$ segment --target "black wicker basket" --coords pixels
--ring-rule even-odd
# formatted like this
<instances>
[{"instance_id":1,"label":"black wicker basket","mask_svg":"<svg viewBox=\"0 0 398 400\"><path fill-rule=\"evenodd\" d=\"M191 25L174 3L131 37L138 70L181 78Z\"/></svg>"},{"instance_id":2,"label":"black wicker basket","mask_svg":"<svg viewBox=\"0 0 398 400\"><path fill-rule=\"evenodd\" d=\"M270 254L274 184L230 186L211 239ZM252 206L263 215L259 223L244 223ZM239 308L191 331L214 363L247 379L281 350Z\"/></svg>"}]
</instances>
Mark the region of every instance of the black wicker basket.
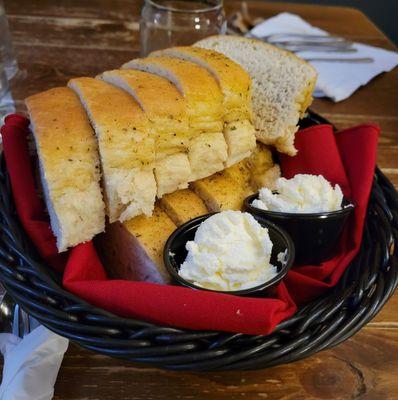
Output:
<instances>
[{"instance_id":1,"label":"black wicker basket","mask_svg":"<svg viewBox=\"0 0 398 400\"><path fill-rule=\"evenodd\" d=\"M0 279L8 292L22 308L51 330L77 343L84 348L115 357L168 369L181 370L237 370L262 368L297 360L338 344L353 335L375 316L393 293L398 283L398 250L394 245L398 237L398 194L386 177L377 168L372 189L360 252L347 269L336 287L321 298L302 308L291 318L281 323L272 334L265 336L254 336L211 331L191 331L156 325L138 320L121 318L91 305L63 289L60 276L41 261L20 224L15 210L5 162L2 156L0 168ZM327 121L311 113L309 118L302 121L302 127Z\"/></svg>"}]
</instances>

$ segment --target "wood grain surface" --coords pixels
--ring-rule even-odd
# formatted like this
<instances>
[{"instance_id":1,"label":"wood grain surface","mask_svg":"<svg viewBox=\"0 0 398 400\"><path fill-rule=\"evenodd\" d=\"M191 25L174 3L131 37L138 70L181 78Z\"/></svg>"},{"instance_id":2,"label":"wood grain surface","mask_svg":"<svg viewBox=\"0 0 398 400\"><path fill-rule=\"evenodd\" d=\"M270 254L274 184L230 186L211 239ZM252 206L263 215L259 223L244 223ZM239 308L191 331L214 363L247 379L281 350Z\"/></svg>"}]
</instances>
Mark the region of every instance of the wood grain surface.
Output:
<instances>
[{"instance_id":1,"label":"wood grain surface","mask_svg":"<svg viewBox=\"0 0 398 400\"><path fill-rule=\"evenodd\" d=\"M282 399L286 400L351 399L398 400L398 381L396 377L398 366L398 295L395 295L378 316L355 336L337 347L296 363L253 372L201 373L168 372L127 363L85 351L71 344L63 362L55 388L55 400L130 399L156 400L161 399ZM23 100L27 95L59 85L64 85L69 78L84 75L92 76L100 72L120 66L124 62L139 54L139 11L143 2L130 0L4 0L12 31L15 49L23 73L11 84L18 111L24 112ZM377 122L383 130L378 153L378 164L394 183L398 184L398 69L378 77L347 100L336 104L328 100L316 100L312 108L331 120L340 128L366 122ZM255 16L268 17L285 10L298 14L314 25L349 39L394 50L392 43L358 10L346 8L264 2L249 2L249 12ZM240 8L240 3L226 1L226 11L230 13Z\"/></svg>"}]
</instances>

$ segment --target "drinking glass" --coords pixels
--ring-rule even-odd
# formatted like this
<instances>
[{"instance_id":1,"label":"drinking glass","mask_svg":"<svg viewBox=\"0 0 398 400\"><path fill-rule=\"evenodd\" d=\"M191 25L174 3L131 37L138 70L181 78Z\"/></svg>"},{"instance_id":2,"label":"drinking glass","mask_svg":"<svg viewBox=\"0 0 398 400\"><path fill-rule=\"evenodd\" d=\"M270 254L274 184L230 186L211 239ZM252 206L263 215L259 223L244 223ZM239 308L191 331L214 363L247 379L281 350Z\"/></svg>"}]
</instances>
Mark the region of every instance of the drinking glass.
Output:
<instances>
[{"instance_id":1,"label":"drinking glass","mask_svg":"<svg viewBox=\"0 0 398 400\"><path fill-rule=\"evenodd\" d=\"M5 70L3 65L0 59L0 126L2 126L4 121L4 117L9 114L15 111L13 104L12 99L9 94L9 85ZM0 136L0 146L2 141ZM0 149L1 151L1 146Z\"/></svg>"},{"instance_id":2,"label":"drinking glass","mask_svg":"<svg viewBox=\"0 0 398 400\"><path fill-rule=\"evenodd\" d=\"M161 49L178 45L190 45L203 38L212 35L226 33L226 21L222 0L145 0L141 15L140 26L141 56L145 56L155 50Z\"/></svg>"},{"instance_id":3,"label":"drinking glass","mask_svg":"<svg viewBox=\"0 0 398 400\"><path fill-rule=\"evenodd\" d=\"M5 72L4 67L0 59L0 107L1 105L1 100L3 96L7 93L9 87L8 84L8 80Z\"/></svg>"},{"instance_id":4,"label":"drinking glass","mask_svg":"<svg viewBox=\"0 0 398 400\"><path fill-rule=\"evenodd\" d=\"M2 101L1 101L3 97L8 91L8 81L6 73L4 69L3 64L0 63L0 108L1 110Z\"/></svg>"},{"instance_id":5,"label":"drinking glass","mask_svg":"<svg viewBox=\"0 0 398 400\"><path fill-rule=\"evenodd\" d=\"M9 27L5 11L4 5L2 0L0 0L0 62L3 66L3 68L8 79L10 79L15 76L18 71L18 66L17 61L14 55Z\"/></svg>"}]
</instances>

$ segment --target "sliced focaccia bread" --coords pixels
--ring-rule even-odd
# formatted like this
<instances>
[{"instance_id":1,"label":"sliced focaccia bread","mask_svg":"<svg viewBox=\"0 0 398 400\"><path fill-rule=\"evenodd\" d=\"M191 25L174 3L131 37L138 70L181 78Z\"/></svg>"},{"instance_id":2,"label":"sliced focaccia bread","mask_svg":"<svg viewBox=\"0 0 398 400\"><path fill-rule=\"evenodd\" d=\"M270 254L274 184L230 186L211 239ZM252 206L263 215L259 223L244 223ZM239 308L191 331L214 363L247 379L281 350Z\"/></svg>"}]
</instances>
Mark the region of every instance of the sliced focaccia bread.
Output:
<instances>
[{"instance_id":1,"label":"sliced focaccia bread","mask_svg":"<svg viewBox=\"0 0 398 400\"><path fill-rule=\"evenodd\" d=\"M224 171L191 183L191 187L195 192L204 202L209 210L213 212L228 210L240 210L243 204L245 198L254 192L248 182L244 182L243 179L236 179Z\"/></svg>"},{"instance_id":2,"label":"sliced focaccia bread","mask_svg":"<svg viewBox=\"0 0 398 400\"><path fill-rule=\"evenodd\" d=\"M151 215L153 208L157 189L153 172L155 160L155 145L148 120L136 101L127 92L100 80L89 78L77 78L69 81L68 85L77 93L86 110L97 137L102 166L103 180L110 223L118 220L123 221L141 214Z\"/></svg>"},{"instance_id":3,"label":"sliced focaccia bread","mask_svg":"<svg viewBox=\"0 0 398 400\"><path fill-rule=\"evenodd\" d=\"M250 183L253 189L256 191L263 187L267 187L273 189L276 181L280 176L280 169L279 165L274 163L272 153L268 146L264 145L258 142L256 148L250 157L246 160L246 164L250 172Z\"/></svg>"},{"instance_id":4,"label":"sliced focaccia bread","mask_svg":"<svg viewBox=\"0 0 398 400\"><path fill-rule=\"evenodd\" d=\"M224 174L234 180L242 186L245 186L250 185L251 175L252 177L252 171L251 171L249 166L248 161L250 158L245 158L247 159L243 160L224 170Z\"/></svg>"},{"instance_id":5,"label":"sliced focaccia bread","mask_svg":"<svg viewBox=\"0 0 398 400\"><path fill-rule=\"evenodd\" d=\"M60 252L64 251L69 247L91 240L94 235L103 231L105 222L105 208L99 183L100 177L100 169L97 145L94 133L91 128L84 109L73 91L65 87L59 87L28 97L26 101L40 164L41 179L47 207L50 217L52 230L57 239L57 247Z\"/></svg>"},{"instance_id":6,"label":"sliced focaccia bread","mask_svg":"<svg viewBox=\"0 0 398 400\"><path fill-rule=\"evenodd\" d=\"M178 227L179 226L188 221L199 216L207 214L208 211L202 199L190 189L183 189L170 194L165 195L160 201L160 204L163 209Z\"/></svg>"},{"instance_id":7,"label":"sliced focaccia bread","mask_svg":"<svg viewBox=\"0 0 398 400\"><path fill-rule=\"evenodd\" d=\"M211 50L198 47L185 46L187 47L175 47L153 52L150 56L156 57L167 56L178 58L192 62L206 69L217 81L223 94L223 104L224 136L228 146L228 158L225 166L229 166L249 156L256 145L255 130L252 124L251 101L251 79L245 70L239 65L221 53Z\"/></svg>"},{"instance_id":8,"label":"sliced focaccia bread","mask_svg":"<svg viewBox=\"0 0 398 400\"><path fill-rule=\"evenodd\" d=\"M223 97L217 82L206 70L191 62L168 57L152 57L133 60L123 65L123 69L136 69L148 72L164 77L174 84L184 96L186 101L189 126L190 141L188 150L188 154L192 171L192 180L203 178L223 169L228 156L226 144L223 133L223 118L222 103Z\"/></svg>"},{"instance_id":9,"label":"sliced focaccia bread","mask_svg":"<svg viewBox=\"0 0 398 400\"><path fill-rule=\"evenodd\" d=\"M157 197L161 197L166 193L170 193L182 188L186 188L192 174L187 153L189 142L189 127L185 99L171 82L159 76L138 70L115 70L105 72L98 77L103 80L123 89L133 96L144 111L152 126L155 144L155 176L157 184Z\"/></svg>"},{"instance_id":10,"label":"sliced focaccia bread","mask_svg":"<svg viewBox=\"0 0 398 400\"><path fill-rule=\"evenodd\" d=\"M151 217L141 215L123 223L117 222L109 225L106 230L105 234L99 236L96 242L96 245L109 273L112 277L132 280L166 283L170 282L170 277L165 268L163 261L163 250L166 240L177 227L163 210L157 204Z\"/></svg>"},{"instance_id":11,"label":"sliced focaccia bread","mask_svg":"<svg viewBox=\"0 0 398 400\"><path fill-rule=\"evenodd\" d=\"M235 210L241 209L244 199L255 192L262 187L274 188L276 179L280 177L280 170L278 165L274 163L270 149L265 145L258 142L256 148L251 156L228 168L223 171L206 178L191 183L192 188L198 196L202 198L209 210L216 212L230 209Z\"/></svg>"},{"instance_id":12,"label":"sliced focaccia bread","mask_svg":"<svg viewBox=\"0 0 398 400\"><path fill-rule=\"evenodd\" d=\"M276 183L277 179L281 177L281 172L280 168L278 164L275 164L275 165L271 167L261 175L253 176L251 185L256 191L264 187L266 187L272 190L276 189Z\"/></svg>"},{"instance_id":13,"label":"sliced focaccia bread","mask_svg":"<svg viewBox=\"0 0 398 400\"><path fill-rule=\"evenodd\" d=\"M314 68L308 63L294 54L258 40L234 36L219 35L206 38L197 42L195 46L211 49L224 54L242 66L251 77L253 85L253 101L254 121L257 139L266 144L275 145L279 151L291 155L297 154L294 145L294 135L298 128L298 121L312 101L312 93L315 86L317 74Z\"/></svg>"}]
</instances>

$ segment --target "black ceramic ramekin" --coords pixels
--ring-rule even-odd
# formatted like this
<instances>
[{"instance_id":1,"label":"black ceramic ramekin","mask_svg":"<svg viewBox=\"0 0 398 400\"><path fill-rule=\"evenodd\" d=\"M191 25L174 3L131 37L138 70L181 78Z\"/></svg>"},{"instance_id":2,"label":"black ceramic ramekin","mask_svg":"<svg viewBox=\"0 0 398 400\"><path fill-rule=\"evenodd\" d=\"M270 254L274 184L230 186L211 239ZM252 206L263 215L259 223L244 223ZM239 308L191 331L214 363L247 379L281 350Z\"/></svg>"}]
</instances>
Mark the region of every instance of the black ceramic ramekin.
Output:
<instances>
[{"instance_id":1,"label":"black ceramic ramekin","mask_svg":"<svg viewBox=\"0 0 398 400\"><path fill-rule=\"evenodd\" d=\"M336 211L317 213L289 213L263 210L251 205L253 201L258 198L258 193L245 198L243 210L250 213L254 216L259 216L281 227L289 234L293 241L296 253L295 260L295 265L316 265L328 260L334 256L346 222L354 207L347 199L343 199L342 209Z\"/></svg>"},{"instance_id":2,"label":"black ceramic ramekin","mask_svg":"<svg viewBox=\"0 0 398 400\"><path fill-rule=\"evenodd\" d=\"M277 266L277 275L270 280L262 284L255 287L236 291L218 291L221 293L241 296L264 297L272 297L276 287L286 274L293 264L295 252L293 242L287 233L276 225L260 216L252 215L262 226L267 228L273 245L271 257L271 264ZM163 256L164 262L167 269L174 281L184 286L194 289L218 292L216 291L203 288L183 279L178 273L181 265L185 260L187 255L186 245L187 241L193 240L197 229L202 222L215 213L211 213L193 219L182 225L174 231L165 244ZM278 261L278 254L282 252L286 252L286 256L284 262Z\"/></svg>"}]
</instances>

